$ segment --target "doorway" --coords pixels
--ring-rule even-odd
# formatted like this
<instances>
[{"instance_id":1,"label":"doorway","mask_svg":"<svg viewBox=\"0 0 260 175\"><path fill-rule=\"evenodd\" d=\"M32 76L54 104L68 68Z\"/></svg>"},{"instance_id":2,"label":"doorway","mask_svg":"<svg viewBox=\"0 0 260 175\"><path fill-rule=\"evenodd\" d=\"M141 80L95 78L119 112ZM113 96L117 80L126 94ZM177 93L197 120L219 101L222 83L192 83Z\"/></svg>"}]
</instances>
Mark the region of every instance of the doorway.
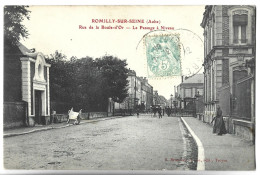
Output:
<instances>
[{"instance_id":1,"label":"doorway","mask_svg":"<svg viewBox=\"0 0 260 175\"><path fill-rule=\"evenodd\" d=\"M42 115L42 97L41 99L42 92L38 90L35 90L35 121L37 124L41 124L43 122L41 121Z\"/></svg>"}]
</instances>

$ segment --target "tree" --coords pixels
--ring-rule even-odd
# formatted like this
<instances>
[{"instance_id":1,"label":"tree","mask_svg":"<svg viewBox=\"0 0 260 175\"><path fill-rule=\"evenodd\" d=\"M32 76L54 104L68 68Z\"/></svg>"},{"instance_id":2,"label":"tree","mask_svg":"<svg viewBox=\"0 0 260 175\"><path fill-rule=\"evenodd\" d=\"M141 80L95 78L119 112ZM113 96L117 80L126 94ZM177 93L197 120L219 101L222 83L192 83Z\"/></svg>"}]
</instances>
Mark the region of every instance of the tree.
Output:
<instances>
[{"instance_id":1,"label":"tree","mask_svg":"<svg viewBox=\"0 0 260 175\"><path fill-rule=\"evenodd\" d=\"M25 28L21 23L25 17L29 18L29 12L30 11L26 10L26 6L5 6L4 9L4 100L7 101L18 101L22 100L22 91L20 87L22 83L21 77L20 77L22 73L21 70L21 64L19 55L21 55L21 51L20 50L16 44L19 42L20 38L19 39L20 36L24 37L28 37L28 32Z\"/></svg>"},{"instance_id":2,"label":"tree","mask_svg":"<svg viewBox=\"0 0 260 175\"><path fill-rule=\"evenodd\" d=\"M67 64L67 59L66 55L63 54L57 51L53 54L51 54L50 58L45 60L51 64L49 82L50 80L50 98L52 107L56 106L54 107L57 112L60 112L59 109L63 107L64 108L69 108L71 104L67 104L67 102L70 98L68 94L68 91L70 87L66 86L69 84L68 81L68 72L67 67L68 68ZM66 111L61 111L61 112L65 112Z\"/></svg>"},{"instance_id":3,"label":"tree","mask_svg":"<svg viewBox=\"0 0 260 175\"><path fill-rule=\"evenodd\" d=\"M104 56L104 57L96 59L95 61L99 70L101 71L102 75L102 81L103 95L106 99L110 98L114 101L120 103L122 103L128 95L128 90L127 85L128 87L128 83L127 76L128 70L126 67L127 65L126 60L121 60L116 57L110 56Z\"/></svg>"},{"instance_id":4,"label":"tree","mask_svg":"<svg viewBox=\"0 0 260 175\"><path fill-rule=\"evenodd\" d=\"M99 112L107 110L108 98L111 97L114 101L118 102L122 102L127 96L127 75L128 69L126 69L126 61L111 56L107 56L94 60L90 57L86 57L79 59L73 58L69 59L64 55L56 51L51 57L48 61L52 66L50 70L50 89L51 101L57 104L60 104L60 109L64 111L60 111L57 109L53 109L59 112L66 112L70 107L74 107L75 110L83 109L83 111L94 111ZM62 109L62 105L64 106Z\"/></svg>"},{"instance_id":5,"label":"tree","mask_svg":"<svg viewBox=\"0 0 260 175\"><path fill-rule=\"evenodd\" d=\"M4 36L5 42L10 42L10 44L14 46L15 45L20 41L20 37L27 38L29 34L27 29L26 28L22 23L22 22L26 17L29 21L30 17L29 15L30 11L26 9L30 6L5 6L4 9Z\"/></svg>"}]
</instances>

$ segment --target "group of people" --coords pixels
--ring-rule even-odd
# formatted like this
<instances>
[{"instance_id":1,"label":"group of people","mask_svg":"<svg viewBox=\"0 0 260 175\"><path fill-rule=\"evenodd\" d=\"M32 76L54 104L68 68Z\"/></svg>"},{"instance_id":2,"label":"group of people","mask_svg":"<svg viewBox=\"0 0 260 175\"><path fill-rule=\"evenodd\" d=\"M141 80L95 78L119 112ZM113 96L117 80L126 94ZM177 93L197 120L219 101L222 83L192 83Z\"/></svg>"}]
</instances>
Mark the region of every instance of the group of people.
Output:
<instances>
[{"instance_id":1,"label":"group of people","mask_svg":"<svg viewBox=\"0 0 260 175\"><path fill-rule=\"evenodd\" d=\"M161 117L162 119L162 108L159 106L152 106L151 109L151 113L152 111L154 118L156 115L157 112L160 119ZM137 118L139 118L139 113L140 115L139 110L137 110L136 115L137 113Z\"/></svg>"},{"instance_id":2,"label":"group of people","mask_svg":"<svg viewBox=\"0 0 260 175\"><path fill-rule=\"evenodd\" d=\"M163 110L162 110L161 106L152 106L151 109L154 117L155 115L156 117L156 113L158 113L159 118L162 118L162 114Z\"/></svg>"},{"instance_id":3,"label":"group of people","mask_svg":"<svg viewBox=\"0 0 260 175\"><path fill-rule=\"evenodd\" d=\"M215 118L214 116L211 122L212 124L214 121L213 128L213 133L219 136L223 135L221 134L226 134L227 132L225 125L225 123L223 119L221 107L220 109L220 106L217 106L217 110ZM151 109L154 117L155 115L156 117L156 113L158 113L160 119L161 117L162 119L162 108L159 106L152 106ZM139 117L139 113L137 110L137 117ZM167 111L166 112L167 114Z\"/></svg>"}]
</instances>

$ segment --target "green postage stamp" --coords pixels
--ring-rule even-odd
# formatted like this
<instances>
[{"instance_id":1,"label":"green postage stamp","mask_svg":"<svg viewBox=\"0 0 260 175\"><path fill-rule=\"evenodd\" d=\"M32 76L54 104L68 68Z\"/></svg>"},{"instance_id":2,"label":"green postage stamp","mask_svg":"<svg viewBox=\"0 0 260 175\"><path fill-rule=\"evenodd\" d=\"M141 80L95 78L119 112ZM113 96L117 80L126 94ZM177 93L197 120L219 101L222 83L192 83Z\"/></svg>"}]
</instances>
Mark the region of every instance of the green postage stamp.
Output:
<instances>
[{"instance_id":1,"label":"green postage stamp","mask_svg":"<svg viewBox=\"0 0 260 175\"><path fill-rule=\"evenodd\" d=\"M170 35L159 35L147 36L145 39L145 47L146 51L147 65L148 77L151 78L155 78L179 76L181 75L181 58L180 60L181 54L180 39L178 34L172 34Z\"/></svg>"}]
</instances>

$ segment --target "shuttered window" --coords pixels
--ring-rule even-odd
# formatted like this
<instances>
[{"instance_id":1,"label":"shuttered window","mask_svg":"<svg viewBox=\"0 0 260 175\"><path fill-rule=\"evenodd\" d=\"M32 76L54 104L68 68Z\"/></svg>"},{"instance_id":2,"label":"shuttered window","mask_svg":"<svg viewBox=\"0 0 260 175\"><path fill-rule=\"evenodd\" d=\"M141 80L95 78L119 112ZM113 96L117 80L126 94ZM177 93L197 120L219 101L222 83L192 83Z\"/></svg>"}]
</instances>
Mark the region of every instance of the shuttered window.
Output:
<instances>
[{"instance_id":1,"label":"shuttered window","mask_svg":"<svg viewBox=\"0 0 260 175\"><path fill-rule=\"evenodd\" d=\"M248 22L248 16L247 14L243 14L239 15L240 14L236 14L234 15L233 16L233 43L246 43L247 41L246 34L246 30Z\"/></svg>"}]
</instances>

